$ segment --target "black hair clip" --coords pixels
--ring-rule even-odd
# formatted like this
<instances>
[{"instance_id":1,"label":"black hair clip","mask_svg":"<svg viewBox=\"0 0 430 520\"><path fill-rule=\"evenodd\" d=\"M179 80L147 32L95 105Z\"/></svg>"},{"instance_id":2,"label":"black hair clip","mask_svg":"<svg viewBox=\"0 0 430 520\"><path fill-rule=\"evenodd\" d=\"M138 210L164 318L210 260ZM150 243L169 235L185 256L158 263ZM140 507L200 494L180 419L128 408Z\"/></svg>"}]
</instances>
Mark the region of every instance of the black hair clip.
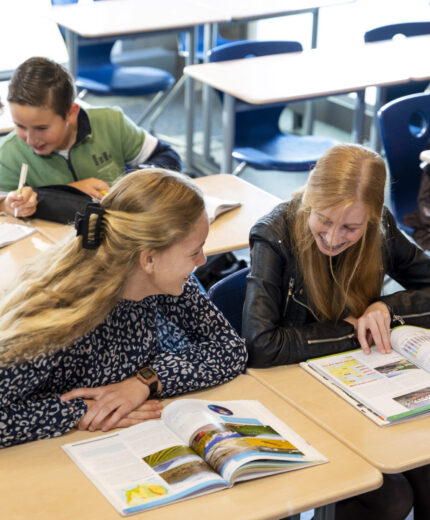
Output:
<instances>
[{"instance_id":1,"label":"black hair clip","mask_svg":"<svg viewBox=\"0 0 430 520\"><path fill-rule=\"evenodd\" d=\"M101 231L102 221L105 211L100 205L99 203L89 203L86 208L84 214L76 211L75 218L75 228L77 231L77 236L82 235L83 238L82 243L83 248L88 249L96 249L99 247L101 239ZM92 236L89 236L89 223L91 215L97 215L97 218Z\"/></svg>"}]
</instances>

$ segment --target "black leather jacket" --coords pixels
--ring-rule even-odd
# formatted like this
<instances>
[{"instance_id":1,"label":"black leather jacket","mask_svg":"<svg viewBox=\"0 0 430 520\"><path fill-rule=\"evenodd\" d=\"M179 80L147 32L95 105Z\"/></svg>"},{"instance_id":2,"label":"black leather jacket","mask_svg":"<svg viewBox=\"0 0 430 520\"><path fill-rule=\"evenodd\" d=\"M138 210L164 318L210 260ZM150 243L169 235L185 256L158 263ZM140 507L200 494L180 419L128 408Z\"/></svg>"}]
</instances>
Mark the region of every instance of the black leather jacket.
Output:
<instances>
[{"instance_id":1,"label":"black leather jacket","mask_svg":"<svg viewBox=\"0 0 430 520\"><path fill-rule=\"evenodd\" d=\"M344 351L359 347L353 326L346 321L332 322L319 322L308 306L303 288L303 280L291 245L289 232L294 216L292 211L287 212L291 202L281 204L255 224L250 233L251 265L244 308L242 332L246 340L249 354L249 366L260 367L296 363L307 359ZM392 325L404 323L430 327L430 258L408 240L397 227L394 218L385 208L382 221L385 230L383 245L384 271L406 289L379 298L391 309Z\"/></svg>"}]
</instances>

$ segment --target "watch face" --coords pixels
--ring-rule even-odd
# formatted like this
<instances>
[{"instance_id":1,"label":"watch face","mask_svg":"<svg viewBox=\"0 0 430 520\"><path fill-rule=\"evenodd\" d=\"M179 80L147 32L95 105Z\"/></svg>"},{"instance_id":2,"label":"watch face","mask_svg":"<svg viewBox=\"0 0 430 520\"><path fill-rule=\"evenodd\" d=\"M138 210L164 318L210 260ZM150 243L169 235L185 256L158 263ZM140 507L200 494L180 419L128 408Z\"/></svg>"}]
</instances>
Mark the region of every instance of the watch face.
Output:
<instances>
[{"instance_id":1,"label":"watch face","mask_svg":"<svg viewBox=\"0 0 430 520\"><path fill-rule=\"evenodd\" d=\"M139 370L140 375L145 379L148 380L154 377L155 376L155 372L149 367L145 367L145 368Z\"/></svg>"}]
</instances>

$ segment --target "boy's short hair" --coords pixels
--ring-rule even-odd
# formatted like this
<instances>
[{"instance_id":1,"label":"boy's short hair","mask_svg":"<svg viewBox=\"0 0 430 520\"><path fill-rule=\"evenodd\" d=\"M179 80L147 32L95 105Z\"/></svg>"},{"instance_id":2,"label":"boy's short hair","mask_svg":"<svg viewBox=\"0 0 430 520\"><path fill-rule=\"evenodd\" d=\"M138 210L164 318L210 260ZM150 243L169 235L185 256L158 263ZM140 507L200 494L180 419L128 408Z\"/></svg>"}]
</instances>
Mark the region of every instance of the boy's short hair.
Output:
<instances>
[{"instance_id":1,"label":"boy's short hair","mask_svg":"<svg viewBox=\"0 0 430 520\"><path fill-rule=\"evenodd\" d=\"M7 100L12 103L29 106L49 108L65 119L76 96L76 91L73 80L66 68L50 59L42 57L32 57L23 62L15 71L10 82L9 87Z\"/></svg>"}]
</instances>

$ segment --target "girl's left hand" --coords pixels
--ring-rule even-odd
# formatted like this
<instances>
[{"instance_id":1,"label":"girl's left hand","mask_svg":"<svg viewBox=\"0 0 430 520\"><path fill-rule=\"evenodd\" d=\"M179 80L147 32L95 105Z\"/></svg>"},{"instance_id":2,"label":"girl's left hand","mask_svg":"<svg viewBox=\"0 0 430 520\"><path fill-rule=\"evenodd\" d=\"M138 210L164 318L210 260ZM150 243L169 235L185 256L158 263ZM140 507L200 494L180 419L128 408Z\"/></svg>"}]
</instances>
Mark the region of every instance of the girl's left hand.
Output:
<instances>
[{"instance_id":1,"label":"girl's left hand","mask_svg":"<svg viewBox=\"0 0 430 520\"><path fill-rule=\"evenodd\" d=\"M158 401L156 406L153 401L147 401L149 394L149 388L133 376L119 383L92 388L78 388L66 393L61 396L61 401L66 402L72 399L79 398L90 400L87 404L87 412L79 422L77 426L79 430L85 430L94 431L98 429L106 431L118 426L129 426L130 421L142 422L138 420L139 416L143 420L160 417L162 405Z\"/></svg>"},{"instance_id":2,"label":"girl's left hand","mask_svg":"<svg viewBox=\"0 0 430 520\"><path fill-rule=\"evenodd\" d=\"M370 305L361 317L357 321L357 336L360 343L361 347L366 354L370 354L370 345L374 343L379 353L391 353L390 327L391 319L390 313L385 303L379 301Z\"/></svg>"}]
</instances>

